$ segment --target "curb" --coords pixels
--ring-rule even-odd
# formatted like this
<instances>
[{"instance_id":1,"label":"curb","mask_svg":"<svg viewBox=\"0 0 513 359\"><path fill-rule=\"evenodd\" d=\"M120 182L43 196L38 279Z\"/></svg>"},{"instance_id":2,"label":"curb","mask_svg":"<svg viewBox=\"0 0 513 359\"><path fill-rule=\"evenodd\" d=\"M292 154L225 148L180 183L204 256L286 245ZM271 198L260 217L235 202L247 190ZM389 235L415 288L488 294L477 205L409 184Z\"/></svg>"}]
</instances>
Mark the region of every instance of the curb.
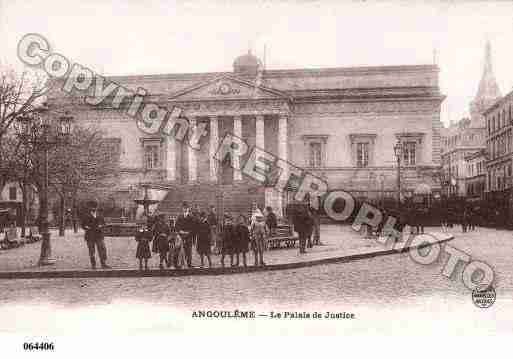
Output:
<instances>
[{"instance_id":1,"label":"curb","mask_svg":"<svg viewBox=\"0 0 513 359\"><path fill-rule=\"evenodd\" d=\"M142 271L135 269L93 270L67 270L45 271L18 271L0 272L0 279L45 279L68 278L120 278L143 277L176 277L198 275L218 275L248 273L302 268L320 265L339 263L343 263L382 256L407 252L413 249L426 247L431 244L422 244L417 246L409 246L404 248L380 250L372 252L337 257L333 257L307 261L267 265L263 267L248 266L248 267L203 268L181 269L154 269L146 271ZM440 244L454 239L454 234L435 242Z\"/></svg>"}]
</instances>

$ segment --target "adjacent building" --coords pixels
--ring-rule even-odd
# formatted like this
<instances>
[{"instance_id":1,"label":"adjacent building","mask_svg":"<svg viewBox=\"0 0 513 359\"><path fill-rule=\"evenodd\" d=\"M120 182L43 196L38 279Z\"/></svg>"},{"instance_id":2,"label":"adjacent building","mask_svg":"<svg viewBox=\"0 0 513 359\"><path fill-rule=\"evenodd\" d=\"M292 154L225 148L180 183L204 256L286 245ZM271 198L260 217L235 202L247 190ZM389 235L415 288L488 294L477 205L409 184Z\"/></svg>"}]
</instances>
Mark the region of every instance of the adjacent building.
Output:
<instances>
[{"instance_id":1,"label":"adjacent building","mask_svg":"<svg viewBox=\"0 0 513 359\"><path fill-rule=\"evenodd\" d=\"M0 210L7 209L10 211L12 217L15 218L18 223L21 223L22 219L23 191L19 183L14 181L8 181L0 190ZM36 190L31 185L27 189L27 217L29 221L33 221L39 209L39 203Z\"/></svg>"},{"instance_id":2,"label":"adjacent building","mask_svg":"<svg viewBox=\"0 0 513 359\"><path fill-rule=\"evenodd\" d=\"M442 129L442 166L444 191L445 195L453 195L462 196L473 195L474 191L474 186L476 172L469 173L470 168L466 158L471 159L473 165L477 165L487 153L483 152L486 148L487 132L487 123L484 114L486 110L501 98L501 93L495 78L492 65L492 54L490 41L488 41L485 47L484 66L476 95L470 105L470 118L465 118L455 123L451 123L450 127ZM472 189L468 188L467 184L472 184Z\"/></svg>"},{"instance_id":3,"label":"adjacent building","mask_svg":"<svg viewBox=\"0 0 513 359\"><path fill-rule=\"evenodd\" d=\"M305 170L324 178L332 189L342 189L352 192L355 196L376 199L382 196L395 197L397 175L394 145L399 140L403 145L401 182L404 196L412 195L419 187L424 192L440 193L440 184L431 175L440 167L440 107L444 97L440 92L438 80L439 70L436 65L420 65L276 70L263 69L261 61L249 52L235 59L232 70L227 72L155 75L118 76L108 78L130 89L144 88L152 101L168 108L180 107L192 125L205 124L208 131L204 144L196 150L172 138L158 135L150 136L139 130L134 120L126 115L126 111L82 104L73 106L75 119L82 125L100 127L117 149L122 170L119 178L110 189L111 197L127 204L134 188L143 183L151 187L151 195L160 200L159 211L171 213L177 212L184 200L203 206L216 203L226 212L247 213L255 201L259 206L270 205L280 214L290 198L290 193L279 193L244 177L241 172L224 165L218 167L212 155L225 134L231 133L246 140L250 146L257 146ZM57 93L50 96L49 105L59 107L69 106L69 99Z\"/></svg>"},{"instance_id":4,"label":"adjacent building","mask_svg":"<svg viewBox=\"0 0 513 359\"><path fill-rule=\"evenodd\" d=\"M486 188L487 168L486 166L487 158L485 149L481 149L481 150L468 154L464 159L467 164L467 174L465 183L466 191L466 197L471 200L483 200Z\"/></svg>"},{"instance_id":5,"label":"adjacent building","mask_svg":"<svg viewBox=\"0 0 513 359\"><path fill-rule=\"evenodd\" d=\"M486 142L488 157L487 167L488 179L488 192L498 192L512 188L512 157L513 159L512 135L513 117L512 119L513 91L512 91L498 101L484 113L486 119L487 129L487 137Z\"/></svg>"},{"instance_id":6,"label":"adjacent building","mask_svg":"<svg viewBox=\"0 0 513 359\"><path fill-rule=\"evenodd\" d=\"M485 149L485 127L471 127L473 124L469 118L465 118L456 123L452 123L448 128L443 128L442 145L442 170L444 175L443 182L445 195L452 195L463 196L467 195L467 179L470 174L468 172L468 164L466 157L474 154L479 153Z\"/></svg>"}]
</instances>

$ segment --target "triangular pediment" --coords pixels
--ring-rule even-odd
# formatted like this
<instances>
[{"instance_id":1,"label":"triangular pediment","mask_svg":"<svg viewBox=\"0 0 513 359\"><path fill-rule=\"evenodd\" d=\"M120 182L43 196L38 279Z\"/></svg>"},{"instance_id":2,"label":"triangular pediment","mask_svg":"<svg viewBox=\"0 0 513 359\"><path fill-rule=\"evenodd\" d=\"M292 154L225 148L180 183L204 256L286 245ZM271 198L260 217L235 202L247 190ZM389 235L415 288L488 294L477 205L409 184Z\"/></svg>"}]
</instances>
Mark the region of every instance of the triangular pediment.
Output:
<instances>
[{"instance_id":1,"label":"triangular pediment","mask_svg":"<svg viewBox=\"0 0 513 359\"><path fill-rule=\"evenodd\" d=\"M181 91L172 95L169 99L178 101L197 100L209 100L246 99L289 99L287 95L279 91L259 85L255 82L251 82L226 75L221 77L202 82Z\"/></svg>"}]
</instances>

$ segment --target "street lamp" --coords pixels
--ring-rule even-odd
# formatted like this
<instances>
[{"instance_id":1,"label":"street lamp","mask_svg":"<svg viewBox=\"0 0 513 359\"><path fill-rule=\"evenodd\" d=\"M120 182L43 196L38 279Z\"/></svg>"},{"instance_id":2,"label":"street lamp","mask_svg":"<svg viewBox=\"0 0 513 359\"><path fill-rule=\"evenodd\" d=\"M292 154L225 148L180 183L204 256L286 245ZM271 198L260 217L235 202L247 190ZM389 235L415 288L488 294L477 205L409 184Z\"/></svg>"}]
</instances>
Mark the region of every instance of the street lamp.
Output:
<instances>
[{"instance_id":1,"label":"street lamp","mask_svg":"<svg viewBox=\"0 0 513 359\"><path fill-rule=\"evenodd\" d=\"M381 192L381 205L383 209L384 207L384 187L385 177L386 179L385 174L383 174L383 173L379 175L380 186Z\"/></svg>"},{"instance_id":2,"label":"street lamp","mask_svg":"<svg viewBox=\"0 0 513 359\"><path fill-rule=\"evenodd\" d=\"M401 183L400 174L401 163L401 159L403 151L403 146L400 140L398 140L396 144L394 146L394 152L397 159L397 202L398 208L400 205Z\"/></svg>"},{"instance_id":3,"label":"street lamp","mask_svg":"<svg viewBox=\"0 0 513 359\"><path fill-rule=\"evenodd\" d=\"M40 199L40 224L39 224L42 240L39 265L50 265L55 263L51 256L51 247L48 216L48 154L50 147L69 144L72 127L73 118L67 111L64 116L59 117L58 126L56 126L56 133L52 137L52 121L48 113L49 109L46 103L36 110L36 116L24 117L20 118L18 123L17 130L27 143L34 144L36 149L41 152L42 158L42 175Z\"/></svg>"}]
</instances>

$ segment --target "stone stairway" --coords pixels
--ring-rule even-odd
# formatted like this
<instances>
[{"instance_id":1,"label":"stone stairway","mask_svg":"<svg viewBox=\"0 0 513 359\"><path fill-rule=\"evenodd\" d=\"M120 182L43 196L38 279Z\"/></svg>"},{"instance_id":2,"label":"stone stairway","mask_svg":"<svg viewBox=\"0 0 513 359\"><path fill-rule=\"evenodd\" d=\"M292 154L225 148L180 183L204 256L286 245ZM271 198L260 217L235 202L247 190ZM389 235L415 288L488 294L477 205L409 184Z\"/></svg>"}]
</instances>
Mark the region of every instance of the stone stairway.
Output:
<instances>
[{"instance_id":1,"label":"stone stairway","mask_svg":"<svg viewBox=\"0 0 513 359\"><path fill-rule=\"evenodd\" d=\"M199 184L158 184L153 187L168 190L168 194L164 198L157 206L157 210L161 213L175 216L182 212L182 204L185 200L192 206L198 205L201 211L208 211L211 205L216 205L219 214L228 213L234 216L238 216L239 214L250 215L253 203L257 203L260 208L263 208L265 199L263 188L249 183L223 184L218 185L213 183L203 183Z\"/></svg>"}]
</instances>

